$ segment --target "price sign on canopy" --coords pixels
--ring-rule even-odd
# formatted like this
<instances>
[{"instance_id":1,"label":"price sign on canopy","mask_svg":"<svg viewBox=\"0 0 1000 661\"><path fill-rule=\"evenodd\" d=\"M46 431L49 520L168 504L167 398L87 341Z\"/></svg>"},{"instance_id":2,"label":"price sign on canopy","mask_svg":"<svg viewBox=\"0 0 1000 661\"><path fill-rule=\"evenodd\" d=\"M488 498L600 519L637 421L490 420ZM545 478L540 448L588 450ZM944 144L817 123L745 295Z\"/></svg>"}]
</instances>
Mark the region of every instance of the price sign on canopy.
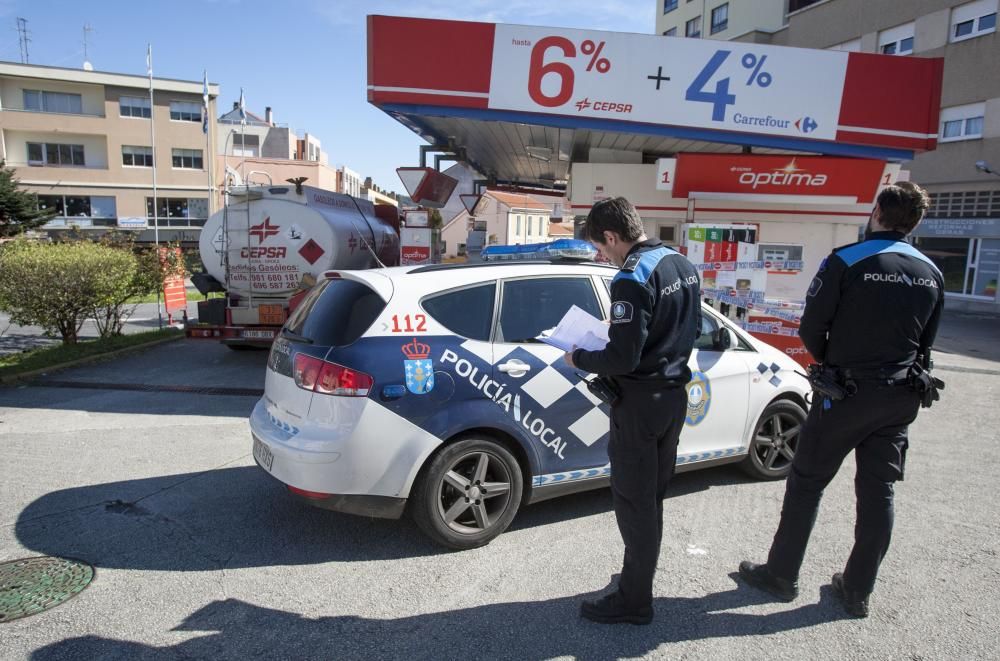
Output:
<instances>
[{"instance_id":1,"label":"price sign on canopy","mask_svg":"<svg viewBox=\"0 0 1000 661\"><path fill-rule=\"evenodd\" d=\"M506 25L496 25L489 98L490 109L554 114L818 139L835 139L848 60L848 53L696 40L664 39L658 36Z\"/></svg>"}]
</instances>

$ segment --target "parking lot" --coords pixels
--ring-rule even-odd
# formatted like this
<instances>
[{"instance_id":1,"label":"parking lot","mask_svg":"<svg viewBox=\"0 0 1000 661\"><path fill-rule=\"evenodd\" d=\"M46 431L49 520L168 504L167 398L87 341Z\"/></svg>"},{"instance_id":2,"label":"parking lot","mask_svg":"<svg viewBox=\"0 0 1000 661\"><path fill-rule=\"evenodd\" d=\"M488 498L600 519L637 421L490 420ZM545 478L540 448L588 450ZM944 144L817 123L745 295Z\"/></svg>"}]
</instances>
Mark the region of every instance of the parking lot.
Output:
<instances>
[{"instance_id":1,"label":"parking lot","mask_svg":"<svg viewBox=\"0 0 1000 661\"><path fill-rule=\"evenodd\" d=\"M983 659L1000 657L1000 522L995 495L1000 465L1000 362L996 319L951 315L941 330L940 376L948 383L943 399L913 425L905 481L897 486L897 524L867 621L845 620L828 584L831 573L841 570L852 541L854 513L852 459L828 490L801 578L801 597L791 604L773 603L733 578L740 559L763 560L778 518L784 483L751 481L733 466L678 475L666 503L664 540L655 587L656 619L651 627L601 626L578 619L579 600L604 588L620 566L622 548L607 489L546 502L522 510L510 530L485 548L457 553L435 548L410 522L367 519L313 509L289 499L283 487L254 465L246 419L263 384L265 352L232 352L214 342L182 340L107 362L80 367L0 391L0 517L0 561L39 555L79 558L97 567L92 586L54 610L0 625L3 658L71 659L118 658L506 658L517 659L641 657L737 659Z\"/></svg>"}]
</instances>

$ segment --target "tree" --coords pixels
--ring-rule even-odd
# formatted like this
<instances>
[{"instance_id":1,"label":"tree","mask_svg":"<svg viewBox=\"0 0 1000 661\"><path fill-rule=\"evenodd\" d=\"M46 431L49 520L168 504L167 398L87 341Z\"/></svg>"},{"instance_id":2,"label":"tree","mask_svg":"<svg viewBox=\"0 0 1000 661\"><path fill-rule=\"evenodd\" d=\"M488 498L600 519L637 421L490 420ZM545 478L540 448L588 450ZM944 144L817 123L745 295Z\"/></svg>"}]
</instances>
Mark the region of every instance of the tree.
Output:
<instances>
[{"instance_id":1,"label":"tree","mask_svg":"<svg viewBox=\"0 0 1000 661\"><path fill-rule=\"evenodd\" d=\"M428 219L429 223L428 223L431 228L438 229L443 225L443 219L441 214L438 209L431 209L429 213Z\"/></svg>"},{"instance_id":2,"label":"tree","mask_svg":"<svg viewBox=\"0 0 1000 661\"><path fill-rule=\"evenodd\" d=\"M26 231L40 226L49 221L55 214L55 210L39 211L37 204L37 195L19 189L14 169L6 167L4 162L0 160L0 238L14 237Z\"/></svg>"}]
</instances>

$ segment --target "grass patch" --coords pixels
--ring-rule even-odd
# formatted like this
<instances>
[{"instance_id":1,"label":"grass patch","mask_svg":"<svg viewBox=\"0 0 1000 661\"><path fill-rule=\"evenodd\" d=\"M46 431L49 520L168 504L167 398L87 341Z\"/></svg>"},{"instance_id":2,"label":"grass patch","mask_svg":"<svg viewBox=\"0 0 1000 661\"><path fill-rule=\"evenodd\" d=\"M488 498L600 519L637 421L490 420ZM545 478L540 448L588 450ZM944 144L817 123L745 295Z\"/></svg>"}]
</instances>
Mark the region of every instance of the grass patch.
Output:
<instances>
[{"instance_id":1,"label":"grass patch","mask_svg":"<svg viewBox=\"0 0 1000 661\"><path fill-rule=\"evenodd\" d=\"M224 298L224 293L220 292L212 292L206 297L196 290L186 290L186 301L200 301L208 299L220 298ZM156 303L158 298L156 293L151 294L139 297L134 297L128 300L128 304L149 303ZM163 300L161 295L160 300Z\"/></svg>"},{"instance_id":2,"label":"grass patch","mask_svg":"<svg viewBox=\"0 0 1000 661\"><path fill-rule=\"evenodd\" d=\"M38 370L51 369L82 359L128 348L140 346L162 339L183 336L183 330L172 328L163 329L110 338L82 341L75 345L58 345L40 348L25 352L0 356L0 381L18 375Z\"/></svg>"}]
</instances>

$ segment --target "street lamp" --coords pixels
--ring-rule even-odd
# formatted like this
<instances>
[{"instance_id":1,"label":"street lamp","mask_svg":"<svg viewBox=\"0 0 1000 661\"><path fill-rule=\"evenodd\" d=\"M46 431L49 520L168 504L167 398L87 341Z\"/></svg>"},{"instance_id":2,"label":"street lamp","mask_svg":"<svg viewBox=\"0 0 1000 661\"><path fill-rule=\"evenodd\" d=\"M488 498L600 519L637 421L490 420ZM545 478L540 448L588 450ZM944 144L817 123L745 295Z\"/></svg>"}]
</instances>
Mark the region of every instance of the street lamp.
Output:
<instances>
[{"instance_id":1,"label":"street lamp","mask_svg":"<svg viewBox=\"0 0 1000 661\"><path fill-rule=\"evenodd\" d=\"M987 174L992 174L1000 177L1000 173L990 167L988 163L984 160L980 160L975 163L975 168L978 170Z\"/></svg>"}]
</instances>

